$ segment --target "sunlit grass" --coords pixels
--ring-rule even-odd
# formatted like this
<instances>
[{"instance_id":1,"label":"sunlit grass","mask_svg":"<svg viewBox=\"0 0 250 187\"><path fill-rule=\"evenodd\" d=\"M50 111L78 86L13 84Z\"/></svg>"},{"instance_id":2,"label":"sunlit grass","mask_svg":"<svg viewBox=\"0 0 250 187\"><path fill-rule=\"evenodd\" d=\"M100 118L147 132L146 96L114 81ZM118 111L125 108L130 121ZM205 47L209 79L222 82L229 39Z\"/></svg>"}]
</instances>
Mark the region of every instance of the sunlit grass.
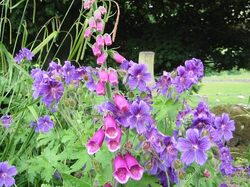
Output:
<instances>
[{"instance_id":1,"label":"sunlit grass","mask_svg":"<svg viewBox=\"0 0 250 187\"><path fill-rule=\"evenodd\" d=\"M208 101L211 106L225 104L242 104L247 105L249 101L250 93L250 72L246 72L238 75L225 75L215 76L205 77L201 88L199 92L199 95L204 96Z\"/></svg>"}]
</instances>

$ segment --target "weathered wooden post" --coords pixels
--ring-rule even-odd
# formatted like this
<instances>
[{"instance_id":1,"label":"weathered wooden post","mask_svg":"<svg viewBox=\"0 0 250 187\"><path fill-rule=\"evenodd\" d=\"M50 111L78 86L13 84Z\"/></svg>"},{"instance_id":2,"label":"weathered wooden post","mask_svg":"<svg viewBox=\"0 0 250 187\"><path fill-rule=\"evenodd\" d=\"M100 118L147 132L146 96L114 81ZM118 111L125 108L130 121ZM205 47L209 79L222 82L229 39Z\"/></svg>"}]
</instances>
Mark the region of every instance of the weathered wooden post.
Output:
<instances>
[{"instance_id":1,"label":"weathered wooden post","mask_svg":"<svg viewBox=\"0 0 250 187\"><path fill-rule=\"evenodd\" d=\"M140 52L139 55L139 62L140 64L144 64L146 65L148 70L152 77L151 82L148 83L149 86L151 86L155 84L154 73L154 59L155 53L151 51L142 51L144 52Z\"/></svg>"}]
</instances>

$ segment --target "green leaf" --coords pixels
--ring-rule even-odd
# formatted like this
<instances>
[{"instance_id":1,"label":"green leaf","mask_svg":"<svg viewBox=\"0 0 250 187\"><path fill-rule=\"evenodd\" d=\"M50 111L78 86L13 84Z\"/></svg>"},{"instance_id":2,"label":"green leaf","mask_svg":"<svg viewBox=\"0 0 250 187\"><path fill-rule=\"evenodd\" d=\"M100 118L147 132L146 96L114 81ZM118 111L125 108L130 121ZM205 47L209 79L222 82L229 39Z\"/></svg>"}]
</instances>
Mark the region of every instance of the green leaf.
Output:
<instances>
[{"instance_id":1,"label":"green leaf","mask_svg":"<svg viewBox=\"0 0 250 187\"><path fill-rule=\"evenodd\" d=\"M32 51L32 52L34 55L38 53L39 51L43 49L43 47L49 43L49 41L56 37L58 34L58 33L59 32L55 31L53 32L45 39L33 50Z\"/></svg>"},{"instance_id":2,"label":"green leaf","mask_svg":"<svg viewBox=\"0 0 250 187\"><path fill-rule=\"evenodd\" d=\"M143 177L140 181L136 181L130 180L126 185L126 187L133 187L148 186L150 185L152 187L161 187L161 185L159 183L158 179L155 177L144 173Z\"/></svg>"},{"instance_id":3,"label":"green leaf","mask_svg":"<svg viewBox=\"0 0 250 187\"><path fill-rule=\"evenodd\" d=\"M91 187L93 186L77 178L67 174L63 173L62 174L63 182L63 186L78 187Z\"/></svg>"}]
</instances>

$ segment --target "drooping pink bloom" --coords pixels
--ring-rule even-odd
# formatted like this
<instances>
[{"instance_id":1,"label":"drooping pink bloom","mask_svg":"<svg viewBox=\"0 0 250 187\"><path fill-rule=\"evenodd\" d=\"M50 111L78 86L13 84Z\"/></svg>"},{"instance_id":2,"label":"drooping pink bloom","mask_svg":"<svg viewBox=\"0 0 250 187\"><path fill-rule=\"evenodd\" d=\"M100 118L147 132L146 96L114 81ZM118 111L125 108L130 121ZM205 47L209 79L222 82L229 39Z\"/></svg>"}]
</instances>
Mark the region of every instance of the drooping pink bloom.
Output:
<instances>
[{"instance_id":1,"label":"drooping pink bloom","mask_svg":"<svg viewBox=\"0 0 250 187\"><path fill-rule=\"evenodd\" d=\"M92 4L89 2L88 1L84 2L84 6L83 4L85 10L91 9L90 8Z\"/></svg>"},{"instance_id":2,"label":"drooping pink bloom","mask_svg":"<svg viewBox=\"0 0 250 187\"><path fill-rule=\"evenodd\" d=\"M103 65L106 61L108 56L107 53L102 53L97 59L97 64L99 65Z\"/></svg>"},{"instance_id":3,"label":"drooping pink bloom","mask_svg":"<svg viewBox=\"0 0 250 187\"><path fill-rule=\"evenodd\" d=\"M89 18L88 24L89 22L89 27L92 29L96 29L97 28L97 24L94 18L95 17L90 17L92 18Z\"/></svg>"},{"instance_id":4,"label":"drooping pink bloom","mask_svg":"<svg viewBox=\"0 0 250 187\"><path fill-rule=\"evenodd\" d=\"M103 37L104 39L105 45L108 46L112 45L112 40L110 35L106 33L106 35L105 33Z\"/></svg>"},{"instance_id":5,"label":"drooping pink bloom","mask_svg":"<svg viewBox=\"0 0 250 187\"><path fill-rule=\"evenodd\" d=\"M102 15L106 14L107 13L107 9L103 6L101 6L98 8Z\"/></svg>"},{"instance_id":6,"label":"drooping pink bloom","mask_svg":"<svg viewBox=\"0 0 250 187\"><path fill-rule=\"evenodd\" d=\"M109 82L110 84L114 86L118 84L118 75L116 71L117 70L111 69L110 68L108 76Z\"/></svg>"},{"instance_id":7,"label":"drooping pink bloom","mask_svg":"<svg viewBox=\"0 0 250 187\"><path fill-rule=\"evenodd\" d=\"M117 63L122 64L126 59L121 55L117 52L116 51L113 55L113 58Z\"/></svg>"},{"instance_id":8,"label":"drooping pink bloom","mask_svg":"<svg viewBox=\"0 0 250 187\"><path fill-rule=\"evenodd\" d=\"M90 38L92 34L92 31L90 27L89 27L85 30L84 37L85 38Z\"/></svg>"},{"instance_id":9,"label":"drooping pink bloom","mask_svg":"<svg viewBox=\"0 0 250 187\"><path fill-rule=\"evenodd\" d=\"M88 142L86 146L87 148L88 154L92 155L93 154L94 154L99 151L99 150L103 143L105 135L105 133L103 129L99 129Z\"/></svg>"},{"instance_id":10,"label":"drooping pink bloom","mask_svg":"<svg viewBox=\"0 0 250 187\"><path fill-rule=\"evenodd\" d=\"M104 39L102 35L98 35L96 38L96 42L97 46L101 47L100 48L104 46Z\"/></svg>"},{"instance_id":11,"label":"drooping pink bloom","mask_svg":"<svg viewBox=\"0 0 250 187\"><path fill-rule=\"evenodd\" d=\"M106 83L108 81L109 77L109 75L106 70L101 70L101 72L100 70L98 74L99 76L99 81L103 83Z\"/></svg>"},{"instance_id":12,"label":"drooping pink bloom","mask_svg":"<svg viewBox=\"0 0 250 187\"><path fill-rule=\"evenodd\" d=\"M125 156L125 160L128 168L130 172L130 177L133 179L138 181L139 179L140 181L143 175L144 170L143 168L133 156L129 153L128 152Z\"/></svg>"},{"instance_id":13,"label":"drooping pink bloom","mask_svg":"<svg viewBox=\"0 0 250 187\"><path fill-rule=\"evenodd\" d=\"M92 51L95 57L96 56L100 56L102 53L101 49L100 48L97 44L98 43L94 43L92 47Z\"/></svg>"},{"instance_id":14,"label":"drooping pink bloom","mask_svg":"<svg viewBox=\"0 0 250 187\"><path fill-rule=\"evenodd\" d=\"M121 138L121 134L122 136L121 130L118 126L116 132L117 130L118 134L117 137L113 139L109 139L107 143L108 148L110 152L114 152L118 150L119 149L121 145L120 146Z\"/></svg>"},{"instance_id":15,"label":"drooping pink bloom","mask_svg":"<svg viewBox=\"0 0 250 187\"><path fill-rule=\"evenodd\" d=\"M102 15L100 11L97 9L96 11L95 9L94 16L94 17L96 21L100 21L102 19Z\"/></svg>"},{"instance_id":16,"label":"drooping pink bloom","mask_svg":"<svg viewBox=\"0 0 250 187\"><path fill-rule=\"evenodd\" d=\"M103 83L99 81L96 85L96 91L97 95L103 95L103 97L106 93L106 90L105 83Z\"/></svg>"},{"instance_id":17,"label":"drooping pink bloom","mask_svg":"<svg viewBox=\"0 0 250 187\"><path fill-rule=\"evenodd\" d=\"M129 104L127 100L126 100L124 96L116 94L114 97L114 101L116 106L117 106L119 110L123 112L127 112L129 109Z\"/></svg>"},{"instance_id":18,"label":"drooping pink bloom","mask_svg":"<svg viewBox=\"0 0 250 187\"><path fill-rule=\"evenodd\" d=\"M125 161L122 157L121 155L117 155L113 162L114 167L114 171L113 173L114 177L119 183L124 184L128 182L130 175L130 173L127 167L127 165Z\"/></svg>"},{"instance_id":19,"label":"drooping pink bloom","mask_svg":"<svg viewBox=\"0 0 250 187\"><path fill-rule=\"evenodd\" d=\"M105 135L109 138L113 139L117 137L118 135L118 131L117 127L118 128L116 123L114 119L111 115L108 114L105 118L104 121Z\"/></svg>"},{"instance_id":20,"label":"drooping pink bloom","mask_svg":"<svg viewBox=\"0 0 250 187\"><path fill-rule=\"evenodd\" d=\"M98 32L102 32L104 29L104 22L102 21L100 21L96 23L96 29Z\"/></svg>"}]
</instances>

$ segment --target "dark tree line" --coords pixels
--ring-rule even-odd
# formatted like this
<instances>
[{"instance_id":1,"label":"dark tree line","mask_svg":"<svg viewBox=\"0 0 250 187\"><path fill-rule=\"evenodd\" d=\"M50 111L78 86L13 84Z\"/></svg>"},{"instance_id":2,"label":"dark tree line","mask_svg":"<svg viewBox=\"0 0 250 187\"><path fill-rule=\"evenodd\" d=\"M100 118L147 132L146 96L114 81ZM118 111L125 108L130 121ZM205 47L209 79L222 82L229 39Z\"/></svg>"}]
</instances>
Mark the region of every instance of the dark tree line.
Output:
<instances>
[{"instance_id":1,"label":"dark tree line","mask_svg":"<svg viewBox=\"0 0 250 187\"><path fill-rule=\"evenodd\" d=\"M151 50L156 52L156 71L159 72L163 69L170 69L182 63L186 59L193 57L202 59L207 65L217 70L230 69L235 67L242 68L250 68L250 0L185 0L177 0L173 1L169 0L145 0L141 1L135 0L117 0L120 6L121 13L116 43L115 45L120 47L120 51L127 57L133 60L137 60L139 51ZM31 29L30 34L35 34L40 26L52 16L57 15L60 17L64 15L71 1L67 0L47 0L43 1L37 0L37 19L35 25L28 25ZM66 21L70 24L79 12L80 1L76 1L70 12L70 16ZM11 14L12 19L18 23L18 18L20 18L22 7L21 7ZM33 5L31 0L28 11L27 20L31 19ZM111 23L107 29L111 30L113 25ZM115 17L110 21L115 22ZM64 27L67 29L67 23Z\"/></svg>"}]
</instances>

